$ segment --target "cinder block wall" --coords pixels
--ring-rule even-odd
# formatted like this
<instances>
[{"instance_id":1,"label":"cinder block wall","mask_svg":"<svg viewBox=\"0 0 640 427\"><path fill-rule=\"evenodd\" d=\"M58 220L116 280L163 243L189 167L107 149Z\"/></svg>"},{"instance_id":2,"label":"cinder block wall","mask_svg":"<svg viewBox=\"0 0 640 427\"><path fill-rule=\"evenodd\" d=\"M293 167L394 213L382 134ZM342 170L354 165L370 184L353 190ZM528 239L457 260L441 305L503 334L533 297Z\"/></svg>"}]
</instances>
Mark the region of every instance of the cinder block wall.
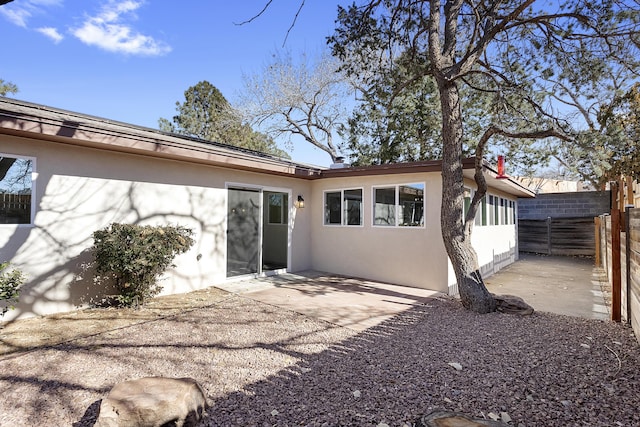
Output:
<instances>
[{"instance_id":1,"label":"cinder block wall","mask_svg":"<svg viewBox=\"0 0 640 427\"><path fill-rule=\"evenodd\" d=\"M610 191L589 191L587 192L553 193L539 194L533 199L518 199L518 219L545 219L548 217L559 218L593 217L610 212Z\"/></svg>"}]
</instances>

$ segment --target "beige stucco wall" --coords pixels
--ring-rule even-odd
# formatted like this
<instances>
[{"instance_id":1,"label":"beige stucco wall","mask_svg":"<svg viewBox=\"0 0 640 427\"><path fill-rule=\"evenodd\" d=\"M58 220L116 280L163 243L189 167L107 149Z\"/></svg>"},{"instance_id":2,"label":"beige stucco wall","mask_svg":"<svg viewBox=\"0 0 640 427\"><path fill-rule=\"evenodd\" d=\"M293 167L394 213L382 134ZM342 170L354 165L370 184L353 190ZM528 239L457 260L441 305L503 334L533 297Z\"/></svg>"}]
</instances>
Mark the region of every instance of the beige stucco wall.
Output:
<instances>
[{"instance_id":1,"label":"beige stucco wall","mask_svg":"<svg viewBox=\"0 0 640 427\"><path fill-rule=\"evenodd\" d=\"M93 245L92 232L115 222L157 225L177 223L194 229L196 243L192 249L176 259L176 268L170 271L162 282L165 294L190 291L226 280L226 184L230 182L247 184L290 192L292 196L310 193L310 182L305 180L224 169L214 167L38 141L2 135L0 139L0 152L35 157L37 162L35 192L36 213L33 226L0 225L0 261L9 260L29 277L17 309L7 313L3 320L70 310L80 305L96 292L91 287L91 273L83 271L91 259L87 249ZM298 213L290 203L291 246L289 271L300 271L311 267L309 242L311 234L309 212Z\"/></svg>"},{"instance_id":2,"label":"beige stucco wall","mask_svg":"<svg viewBox=\"0 0 640 427\"><path fill-rule=\"evenodd\" d=\"M313 183L312 212L312 255L313 269L392 283L446 292L447 288L447 259L440 231L440 219L441 180L439 173L417 173L413 174L381 175L374 176L322 179ZM373 198L372 186L416 183L421 182L425 184L425 227L373 227L372 222ZM325 226L323 217L324 203L323 199L325 191L348 189L363 188L364 226Z\"/></svg>"},{"instance_id":3,"label":"beige stucco wall","mask_svg":"<svg viewBox=\"0 0 640 427\"><path fill-rule=\"evenodd\" d=\"M489 277L507 265L511 264L518 259L517 225L517 207L515 224L493 225L488 225L482 226L474 225L471 237L472 244L477 254L479 268L482 274L483 278ZM451 293L456 293L456 280L452 264L448 260L448 286ZM488 194L501 197L513 201L517 201L516 197L491 187L489 182ZM474 189L478 188L474 182L470 180L465 180L465 187Z\"/></svg>"},{"instance_id":4,"label":"beige stucco wall","mask_svg":"<svg viewBox=\"0 0 640 427\"><path fill-rule=\"evenodd\" d=\"M313 183L312 240L313 269L446 292L455 289L456 278L443 244L440 225L440 213L442 190L441 174L438 172L325 179ZM407 184L417 182L425 182L425 227L372 227L373 194L372 188L386 185ZM472 235L472 243L478 255L479 265L486 277L518 258L516 225L497 225L492 226L475 226ZM350 189L363 188L364 225L360 227L348 226L325 226L323 215L325 191ZM517 200L513 195L488 187L491 194L513 200ZM465 186L475 189L475 182L465 179Z\"/></svg>"},{"instance_id":5,"label":"beige stucco wall","mask_svg":"<svg viewBox=\"0 0 640 427\"><path fill-rule=\"evenodd\" d=\"M288 272L310 269L447 292L455 279L442 242L440 225L441 176L438 172L326 178L313 181L230 169L1 135L0 153L34 157L37 161L34 200L36 213L33 226L0 225L0 262L9 261L26 273L28 280L17 309L9 312L3 320L70 310L82 305L91 297L100 293L92 284L92 272L87 269L91 259L92 233L115 222L157 225L164 224L180 224L194 229L196 243L190 251L176 258L176 267L163 278L164 294L170 294L198 289L226 281L226 202L228 185L239 185L284 192L289 195ZM425 227L373 227L372 220L374 186L409 184L425 183ZM324 191L363 188L364 225L354 227L323 225ZM475 227L473 238L481 266L496 262L496 257L517 251L515 225ZM307 203L305 209L295 209L294 202L301 194ZM492 191L496 195L513 199L509 194Z\"/></svg>"}]
</instances>

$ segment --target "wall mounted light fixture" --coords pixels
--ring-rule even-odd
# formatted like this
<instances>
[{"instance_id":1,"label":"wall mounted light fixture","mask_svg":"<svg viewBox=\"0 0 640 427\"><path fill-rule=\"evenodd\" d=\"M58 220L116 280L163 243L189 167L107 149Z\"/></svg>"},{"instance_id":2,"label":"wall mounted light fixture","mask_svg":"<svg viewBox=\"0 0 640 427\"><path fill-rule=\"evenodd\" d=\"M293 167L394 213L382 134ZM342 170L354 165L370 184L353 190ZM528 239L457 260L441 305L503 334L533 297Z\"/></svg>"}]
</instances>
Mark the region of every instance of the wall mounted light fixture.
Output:
<instances>
[{"instance_id":1,"label":"wall mounted light fixture","mask_svg":"<svg viewBox=\"0 0 640 427\"><path fill-rule=\"evenodd\" d=\"M304 202L304 197L303 199L302 195L298 195L297 198L296 207L300 209L304 208L305 207Z\"/></svg>"}]
</instances>

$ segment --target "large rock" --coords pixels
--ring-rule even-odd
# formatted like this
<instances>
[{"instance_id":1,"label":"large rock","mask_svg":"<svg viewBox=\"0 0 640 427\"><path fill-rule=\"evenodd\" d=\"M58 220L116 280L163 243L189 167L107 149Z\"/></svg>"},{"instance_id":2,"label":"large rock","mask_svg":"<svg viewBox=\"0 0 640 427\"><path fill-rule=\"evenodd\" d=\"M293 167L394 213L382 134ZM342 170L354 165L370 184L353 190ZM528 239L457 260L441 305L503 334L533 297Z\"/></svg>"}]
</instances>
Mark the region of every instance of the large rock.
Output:
<instances>
[{"instance_id":1,"label":"large rock","mask_svg":"<svg viewBox=\"0 0 640 427\"><path fill-rule=\"evenodd\" d=\"M496 307L497 311L510 314L525 315L530 315L534 313L534 308L528 304L521 298L516 296L510 295L498 295L492 294L492 295L496 301Z\"/></svg>"},{"instance_id":2,"label":"large rock","mask_svg":"<svg viewBox=\"0 0 640 427\"><path fill-rule=\"evenodd\" d=\"M114 386L106 398L102 400L99 414L95 427L158 427L166 425L180 427L195 426L204 415L207 404L205 395L202 389L194 379L188 378L174 378L148 377L120 383Z\"/></svg>"},{"instance_id":3,"label":"large rock","mask_svg":"<svg viewBox=\"0 0 640 427\"><path fill-rule=\"evenodd\" d=\"M498 421L472 418L464 414L453 412L436 411L422 417L416 422L416 427L488 427L509 427L508 425Z\"/></svg>"}]
</instances>

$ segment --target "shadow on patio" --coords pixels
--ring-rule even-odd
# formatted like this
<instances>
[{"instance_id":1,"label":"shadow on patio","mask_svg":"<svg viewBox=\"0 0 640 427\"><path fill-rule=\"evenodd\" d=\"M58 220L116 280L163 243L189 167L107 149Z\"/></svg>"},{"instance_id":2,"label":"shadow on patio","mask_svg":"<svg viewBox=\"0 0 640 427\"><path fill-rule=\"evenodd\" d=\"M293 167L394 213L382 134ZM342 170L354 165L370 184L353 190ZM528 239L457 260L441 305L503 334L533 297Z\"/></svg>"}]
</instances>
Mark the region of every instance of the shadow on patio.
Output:
<instances>
[{"instance_id":1,"label":"shadow on patio","mask_svg":"<svg viewBox=\"0 0 640 427\"><path fill-rule=\"evenodd\" d=\"M284 308L338 325L360 331L372 327L397 314L414 306L423 304L433 297L445 297L441 293L429 290L389 284L313 271L305 271L292 274L286 274L237 282L231 282L217 286L230 292L241 294L261 302Z\"/></svg>"}]
</instances>

